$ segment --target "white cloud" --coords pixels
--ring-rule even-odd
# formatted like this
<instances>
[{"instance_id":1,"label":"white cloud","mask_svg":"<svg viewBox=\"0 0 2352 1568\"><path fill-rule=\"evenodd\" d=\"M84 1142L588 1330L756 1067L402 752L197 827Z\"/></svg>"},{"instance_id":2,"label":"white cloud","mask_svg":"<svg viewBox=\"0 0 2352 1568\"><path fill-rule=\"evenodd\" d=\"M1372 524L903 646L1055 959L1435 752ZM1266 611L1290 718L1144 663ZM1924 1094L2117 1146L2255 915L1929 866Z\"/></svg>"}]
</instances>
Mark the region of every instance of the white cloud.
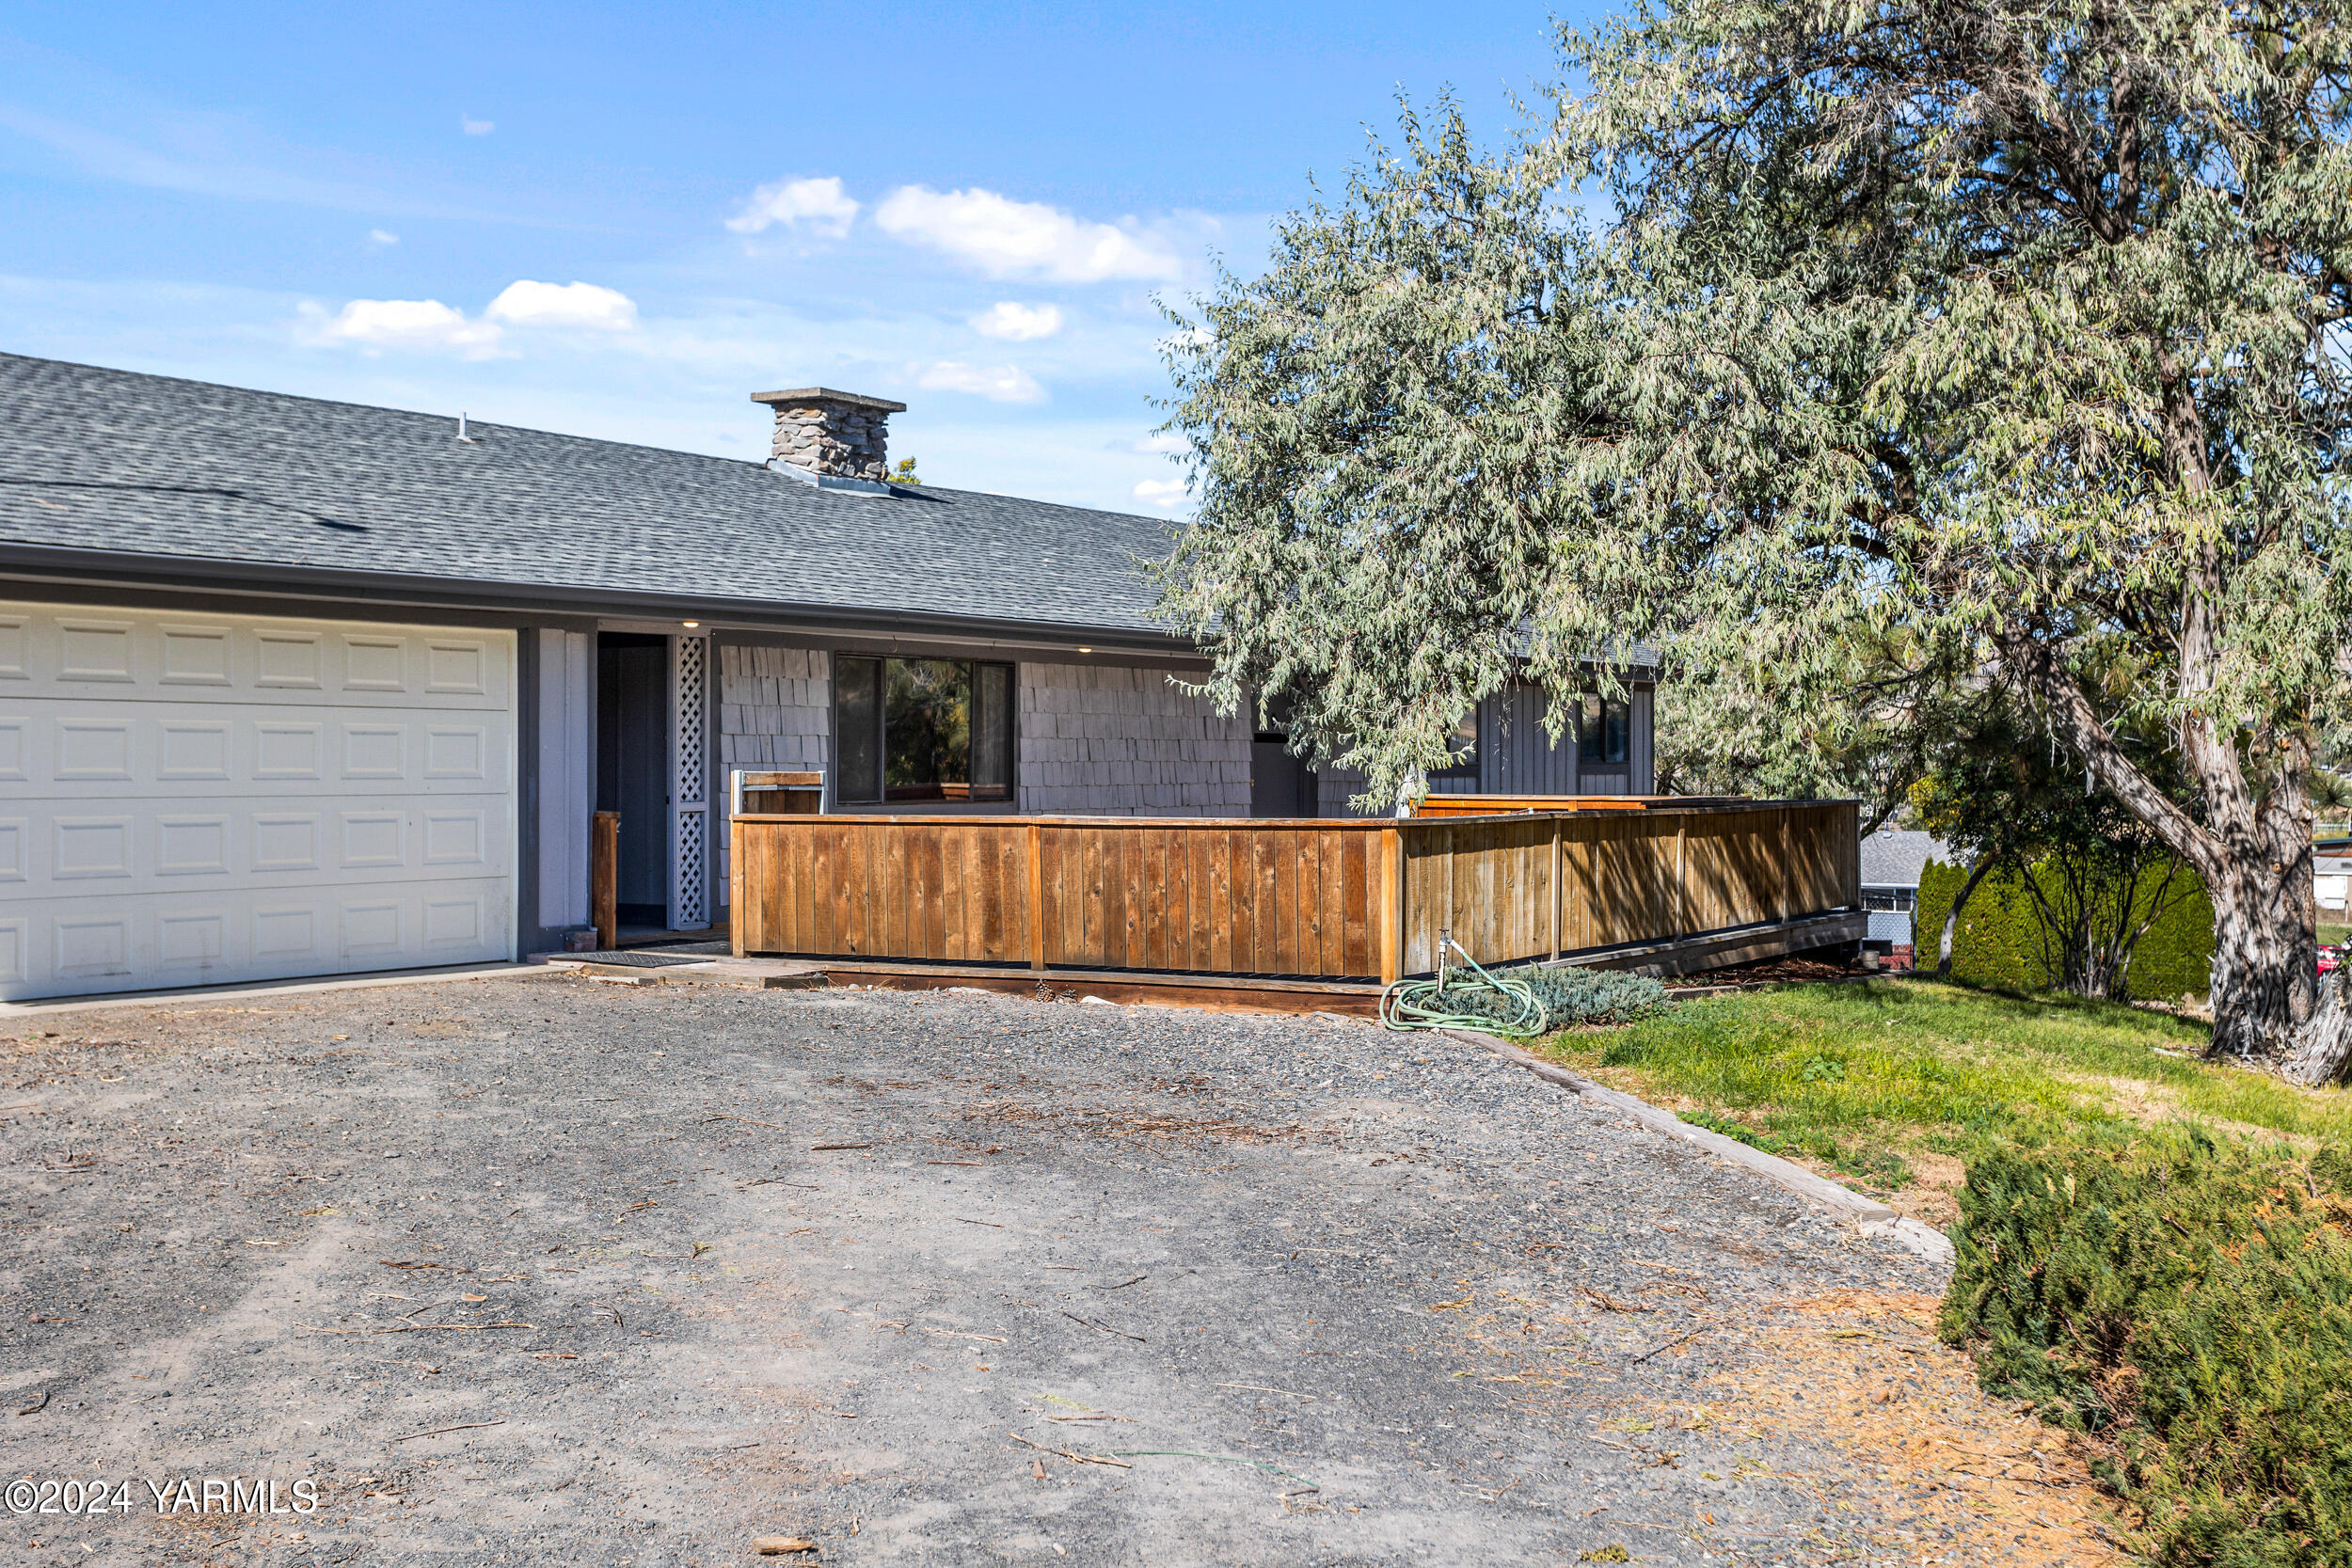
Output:
<instances>
[{"instance_id":1,"label":"white cloud","mask_svg":"<svg viewBox=\"0 0 2352 1568\"><path fill-rule=\"evenodd\" d=\"M437 300L380 300L354 299L329 319L315 306L305 311L315 319L311 338L322 343L358 345L373 352L388 348L419 351L457 351L470 357L485 357L494 350L503 332L495 323L469 321L458 310Z\"/></svg>"},{"instance_id":2,"label":"white cloud","mask_svg":"<svg viewBox=\"0 0 2352 1568\"><path fill-rule=\"evenodd\" d=\"M376 228L370 230L368 238L372 244L389 246L399 243L399 235L380 228Z\"/></svg>"},{"instance_id":3,"label":"white cloud","mask_svg":"<svg viewBox=\"0 0 2352 1568\"><path fill-rule=\"evenodd\" d=\"M1183 503L1186 498L1186 484L1181 480L1144 480L1135 484L1132 493L1134 499L1148 505L1170 511Z\"/></svg>"},{"instance_id":4,"label":"white cloud","mask_svg":"<svg viewBox=\"0 0 2352 1568\"><path fill-rule=\"evenodd\" d=\"M463 134L469 136L482 136L491 134L495 129L495 123L488 120L478 120L461 114L460 124Z\"/></svg>"},{"instance_id":5,"label":"white cloud","mask_svg":"<svg viewBox=\"0 0 2352 1568\"><path fill-rule=\"evenodd\" d=\"M520 326L627 331L637 326L637 307L625 295L611 289L577 281L564 285L518 279L501 293L489 305L485 318Z\"/></svg>"},{"instance_id":6,"label":"white cloud","mask_svg":"<svg viewBox=\"0 0 2352 1568\"><path fill-rule=\"evenodd\" d=\"M1025 372L1015 366L980 366L956 361L940 361L921 372L917 382L922 388L970 393L1005 403L1029 403L1044 401L1045 390Z\"/></svg>"},{"instance_id":7,"label":"white cloud","mask_svg":"<svg viewBox=\"0 0 2352 1568\"><path fill-rule=\"evenodd\" d=\"M836 241L846 236L862 204L847 195L838 177L822 177L779 182L758 187L736 216L726 220L726 229L739 233L759 233L776 224Z\"/></svg>"},{"instance_id":8,"label":"white cloud","mask_svg":"<svg viewBox=\"0 0 2352 1568\"><path fill-rule=\"evenodd\" d=\"M1059 309L1054 305L1027 306L1013 302L1000 302L979 316L973 318L970 325L983 336L1008 341L1022 341L1051 337L1061 329L1063 319Z\"/></svg>"},{"instance_id":9,"label":"white cloud","mask_svg":"<svg viewBox=\"0 0 2352 1568\"><path fill-rule=\"evenodd\" d=\"M961 259L994 277L1031 277L1064 283L1087 283L1113 279L1178 279L1184 271L1180 259L1154 237L1108 224L1087 222L1045 204L1019 202L983 189L940 193L919 185L894 190L875 212L882 230L903 242L926 245Z\"/></svg>"},{"instance_id":10,"label":"white cloud","mask_svg":"<svg viewBox=\"0 0 2352 1568\"><path fill-rule=\"evenodd\" d=\"M1152 454L1184 454L1191 451L1191 443L1183 436L1170 433L1152 435L1134 441L1130 450L1136 452Z\"/></svg>"}]
</instances>

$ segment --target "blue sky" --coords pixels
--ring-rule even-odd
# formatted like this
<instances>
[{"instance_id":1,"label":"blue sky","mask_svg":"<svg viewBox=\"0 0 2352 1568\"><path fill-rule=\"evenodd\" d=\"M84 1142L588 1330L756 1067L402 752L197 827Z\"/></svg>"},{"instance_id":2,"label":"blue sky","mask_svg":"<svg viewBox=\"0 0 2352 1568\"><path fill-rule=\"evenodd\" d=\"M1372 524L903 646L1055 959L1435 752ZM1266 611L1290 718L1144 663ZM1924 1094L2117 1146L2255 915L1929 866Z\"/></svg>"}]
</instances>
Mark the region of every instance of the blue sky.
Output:
<instances>
[{"instance_id":1,"label":"blue sky","mask_svg":"<svg viewBox=\"0 0 2352 1568\"><path fill-rule=\"evenodd\" d=\"M94 6L0 3L0 349L724 454L765 458L767 417L749 393L814 382L902 400L891 443L932 482L1135 511L1183 510L1177 471L1150 437L1162 390L1154 293L1178 300L1205 280L1212 255L1247 273L1261 263L1269 217L1305 199L1310 170L1332 184L1404 90L1422 102L1451 86L1491 136L1551 71L1549 13L1535 5L852 6L554 7Z\"/></svg>"}]
</instances>

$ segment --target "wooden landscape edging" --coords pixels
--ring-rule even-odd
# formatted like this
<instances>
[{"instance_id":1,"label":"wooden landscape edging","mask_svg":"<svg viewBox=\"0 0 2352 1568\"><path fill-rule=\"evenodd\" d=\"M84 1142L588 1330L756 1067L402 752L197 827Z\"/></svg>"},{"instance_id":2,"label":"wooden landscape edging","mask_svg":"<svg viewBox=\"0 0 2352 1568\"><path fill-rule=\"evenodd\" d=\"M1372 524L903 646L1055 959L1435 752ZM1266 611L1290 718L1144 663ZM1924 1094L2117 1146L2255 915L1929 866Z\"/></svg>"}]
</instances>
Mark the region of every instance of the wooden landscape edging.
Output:
<instances>
[{"instance_id":1,"label":"wooden landscape edging","mask_svg":"<svg viewBox=\"0 0 2352 1568\"><path fill-rule=\"evenodd\" d=\"M1435 970L1442 932L1484 962L1617 962L1627 953L1719 945L1750 956L1828 914L1858 916L1858 814L1851 802L1738 802L1602 812L1567 811L1409 819L1117 818L747 814L732 821L731 923L735 951L904 966L948 966L1125 977L1121 984L1168 986L1272 977L1313 983L1382 983Z\"/></svg>"}]
</instances>

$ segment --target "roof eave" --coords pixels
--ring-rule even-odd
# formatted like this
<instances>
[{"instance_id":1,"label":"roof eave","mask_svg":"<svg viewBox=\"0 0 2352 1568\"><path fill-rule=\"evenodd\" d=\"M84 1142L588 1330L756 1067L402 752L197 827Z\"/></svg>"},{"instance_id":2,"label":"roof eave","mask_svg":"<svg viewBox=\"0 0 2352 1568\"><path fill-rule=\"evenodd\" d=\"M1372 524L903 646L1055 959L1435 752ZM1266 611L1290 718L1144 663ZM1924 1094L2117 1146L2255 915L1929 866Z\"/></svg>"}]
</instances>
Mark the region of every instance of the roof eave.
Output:
<instances>
[{"instance_id":1,"label":"roof eave","mask_svg":"<svg viewBox=\"0 0 2352 1568\"><path fill-rule=\"evenodd\" d=\"M627 591L497 583L418 575L200 558L173 558L7 543L0 545L0 575L95 586L211 592L527 615L724 621L887 636L917 628L944 638L985 638L1087 647L1097 654L1129 652L1155 657L1202 657L1197 643L1180 636L1120 626L691 594L651 595Z\"/></svg>"}]
</instances>

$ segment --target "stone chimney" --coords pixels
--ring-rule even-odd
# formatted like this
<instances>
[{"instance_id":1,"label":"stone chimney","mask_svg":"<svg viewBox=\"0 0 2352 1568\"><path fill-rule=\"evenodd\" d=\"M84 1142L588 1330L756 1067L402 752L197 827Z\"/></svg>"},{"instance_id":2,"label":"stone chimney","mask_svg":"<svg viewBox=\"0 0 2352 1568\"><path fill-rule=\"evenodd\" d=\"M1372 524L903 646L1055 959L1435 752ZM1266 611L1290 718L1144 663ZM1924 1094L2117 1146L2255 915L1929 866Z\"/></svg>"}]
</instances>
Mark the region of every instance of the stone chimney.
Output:
<instances>
[{"instance_id":1,"label":"stone chimney","mask_svg":"<svg viewBox=\"0 0 2352 1568\"><path fill-rule=\"evenodd\" d=\"M770 405L774 411L771 467L784 466L819 482L849 482L860 488L887 483L886 423L889 414L905 410L904 404L821 388L755 393L751 400Z\"/></svg>"}]
</instances>

